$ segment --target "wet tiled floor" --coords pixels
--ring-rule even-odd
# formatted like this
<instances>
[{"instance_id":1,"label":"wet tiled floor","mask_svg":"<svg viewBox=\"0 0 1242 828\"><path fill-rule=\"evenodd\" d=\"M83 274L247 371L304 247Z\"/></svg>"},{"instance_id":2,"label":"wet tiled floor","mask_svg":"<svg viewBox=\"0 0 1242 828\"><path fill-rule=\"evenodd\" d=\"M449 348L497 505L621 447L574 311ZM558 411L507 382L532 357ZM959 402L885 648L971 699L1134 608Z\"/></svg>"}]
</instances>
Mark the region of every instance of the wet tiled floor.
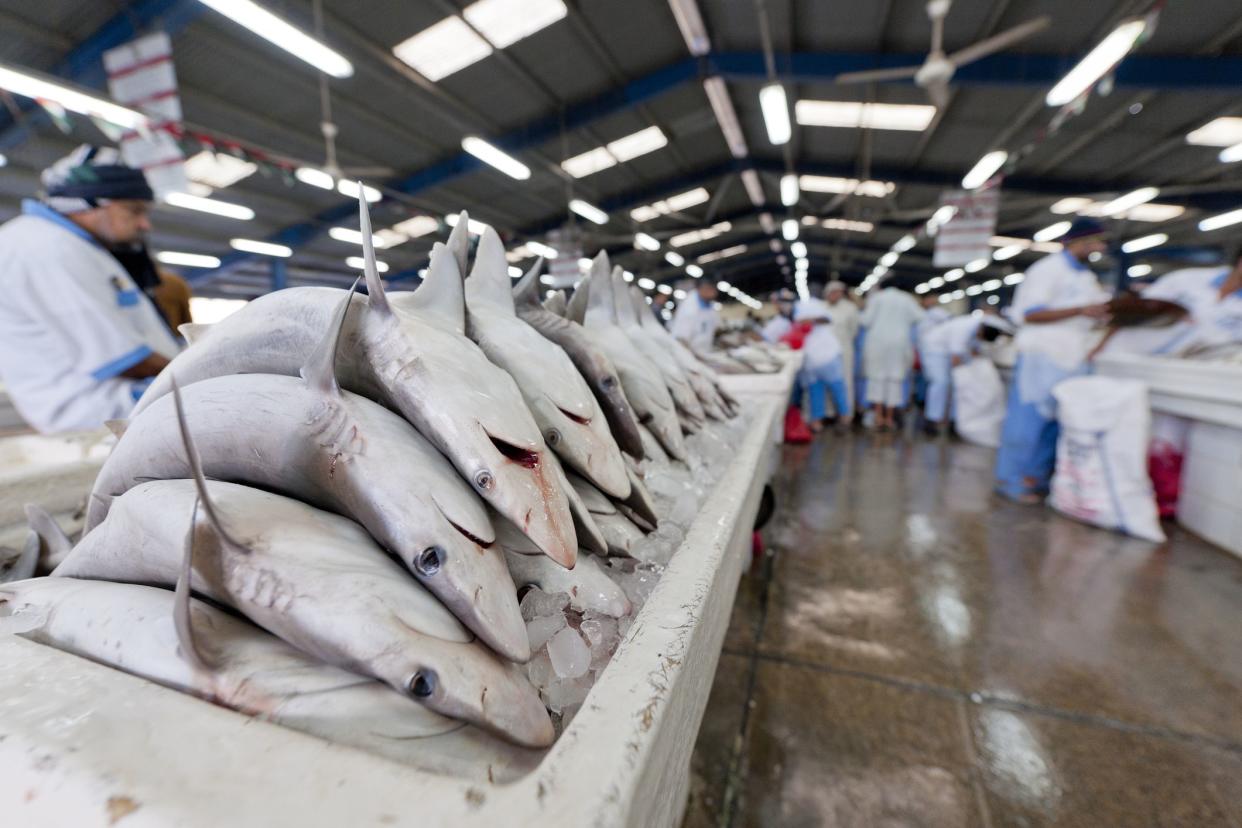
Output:
<instances>
[{"instance_id":1,"label":"wet tiled floor","mask_svg":"<svg viewBox=\"0 0 1242 828\"><path fill-rule=\"evenodd\" d=\"M786 448L777 481L778 511L764 533L771 555L742 580L694 759L686 826L1242 826L1242 561L1176 528L1162 547L1083 526L1042 508L1010 504L990 496L991 450L906 436L859 436Z\"/></svg>"}]
</instances>

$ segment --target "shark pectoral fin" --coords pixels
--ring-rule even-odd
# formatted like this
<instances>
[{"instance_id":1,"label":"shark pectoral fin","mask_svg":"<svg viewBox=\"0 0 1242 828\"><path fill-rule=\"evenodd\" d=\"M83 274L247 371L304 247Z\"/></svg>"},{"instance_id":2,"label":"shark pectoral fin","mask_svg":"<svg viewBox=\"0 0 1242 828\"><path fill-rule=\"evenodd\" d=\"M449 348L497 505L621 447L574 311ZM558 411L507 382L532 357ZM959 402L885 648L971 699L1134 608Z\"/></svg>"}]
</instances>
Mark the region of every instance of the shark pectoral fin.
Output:
<instances>
[{"instance_id":1,"label":"shark pectoral fin","mask_svg":"<svg viewBox=\"0 0 1242 828\"><path fill-rule=\"evenodd\" d=\"M185 416L184 405L179 386L174 377L170 377L175 409L182 442L198 495L195 504L191 524L191 538L187 542L187 546L192 546L193 531L199 505L201 502L209 524L221 541L246 554L250 553L250 549L233 538L223 525L208 491L200 457L195 445ZM352 291L346 300L347 304L352 295Z\"/></svg>"},{"instance_id":2,"label":"shark pectoral fin","mask_svg":"<svg viewBox=\"0 0 1242 828\"><path fill-rule=\"evenodd\" d=\"M317 346L299 372L309 387L330 394L339 395L340 389L336 377L335 363L341 335L353 297L359 282L357 278L337 309L324 338Z\"/></svg>"},{"instance_id":3,"label":"shark pectoral fin","mask_svg":"<svg viewBox=\"0 0 1242 828\"><path fill-rule=\"evenodd\" d=\"M46 561L50 570L67 556L73 547L72 542L52 517L42 508L34 504L26 504L24 509L28 524L36 539L37 547L36 555Z\"/></svg>"},{"instance_id":4,"label":"shark pectoral fin","mask_svg":"<svg viewBox=\"0 0 1242 828\"><path fill-rule=\"evenodd\" d=\"M514 287L512 291L516 307L539 307L539 277L545 259L539 255L533 265Z\"/></svg>"},{"instance_id":5,"label":"shark pectoral fin","mask_svg":"<svg viewBox=\"0 0 1242 828\"><path fill-rule=\"evenodd\" d=\"M195 526L197 522L197 500L185 543L185 550L174 592L173 620L182 656L194 669L203 672L211 672L211 667L198 648L193 634L190 602L191 598L190 582L192 569Z\"/></svg>"},{"instance_id":6,"label":"shark pectoral fin","mask_svg":"<svg viewBox=\"0 0 1242 828\"><path fill-rule=\"evenodd\" d=\"M387 314L391 311L377 267L374 249L374 242L368 205L364 195L364 187L358 181L360 229L363 243L365 283L367 287L369 308L375 312Z\"/></svg>"},{"instance_id":7,"label":"shark pectoral fin","mask_svg":"<svg viewBox=\"0 0 1242 828\"><path fill-rule=\"evenodd\" d=\"M110 419L103 422L105 426L118 440L123 436L128 426L128 419Z\"/></svg>"},{"instance_id":8,"label":"shark pectoral fin","mask_svg":"<svg viewBox=\"0 0 1242 828\"><path fill-rule=\"evenodd\" d=\"M177 330L186 341L188 345L192 345L204 336L208 330L213 325L205 323L194 323L184 323L178 326Z\"/></svg>"}]
</instances>

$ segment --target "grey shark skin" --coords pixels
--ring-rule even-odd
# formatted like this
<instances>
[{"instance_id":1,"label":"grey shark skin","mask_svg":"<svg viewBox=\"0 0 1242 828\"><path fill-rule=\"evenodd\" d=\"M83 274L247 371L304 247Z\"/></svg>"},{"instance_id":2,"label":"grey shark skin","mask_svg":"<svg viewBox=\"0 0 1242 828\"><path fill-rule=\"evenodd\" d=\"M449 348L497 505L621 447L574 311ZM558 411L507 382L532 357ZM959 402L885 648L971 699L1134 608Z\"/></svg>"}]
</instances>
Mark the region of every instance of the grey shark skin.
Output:
<instances>
[{"instance_id":1,"label":"grey shark skin","mask_svg":"<svg viewBox=\"0 0 1242 828\"><path fill-rule=\"evenodd\" d=\"M514 377L547 442L562 461L615 497L628 497L630 485L620 451L594 394L565 351L533 328L517 315L502 242L490 226L483 232L476 252L474 267L465 282L468 336L480 346L487 357Z\"/></svg>"},{"instance_id":2,"label":"grey shark skin","mask_svg":"<svg viewBox=\"0 0 1242 828\"><path fill-rule=\"evenodd\" d=\"M274 636L201 601L186 599L183 609L193 631L198 653L193 657L173 630L176 597L172 591L146 586L46 576L0 586L0 628L251 715L261 716L300 731L407 761L415 755L408 745L433 736L446 737L469 752L496 748L484 734L414 703L382 684L310 658ZM527 743L541 747L551 743L553 735L550 721L529 729ZM432 766L449 772L463 769L458 750L450 755L427 757Z\"/></svg>"},{"instance_id":3,"label":"grey shark skin","mask_svg":"<svg viewBox=\"0 0 1242 828\"><path fill-rule=\"evenodd\" d=\"M644 532L621 512L618 506L587 481L571 475L570 482L588 508L595 522L607 541L609 556L633 557L637 542L644 538ZM650 517L650 523L655 524L657 519L653 512ZM635 478L637 485L642 486L641 482Z\"/></svg>"},{"instance_id":4,"label":"grey shark skin","mask_svg":"<svg viewBox=\"0 0 1242 828\"><path fill-rule=\"evenodd\" d=\"M571 566L578 546L564 493L546 476L541 462L547 448L514 380L460 332L464 326L462 279L452 252L442 244L434 245L426 279L416 291L387 296L376 269L369 233L364 233L365 275L369 298L356 297L342 334L342 345L335 367L342 387L396 409L445 455L488 504L523 528L544 552L563 565ZM157 377L135 408L135 417L170 392L174 373L183 387L217 376L258 373L296 376L307 356L321 340L344 293L336 288L291 288L261 296L204 333ZM369 228L365 202L360 202L360 213Z\"/></svg>"},{"instance_id":5,"label":"grey shark skin","mask_svg":"<svg viewBox=\"0 0 1242 828\"><path fill-rule=\"evenodd\" d=\"M714 378L702 364L646 310L645 300L638 288L630 287L629 294L640 328L636 335L645 337L655 344L657 350L672 360L685 378L701 404L704 412L710 419L723 420L730 416L726 404L718 392Z\"/></svg>"},{"instance_id":6,"label":"grey shark skin","mask_svg":"<svg viewBox=\"0 0 1242 828\"><path fill-rule=\"evenodd\" d=\"M115 499L105 521L87 534L54 572L53 576L173 587L179 577L186 538L193 536L192 590L232 608L301 651L332 664L384 681L392 688L431 709L527 743L538 730L542 710L535 693L472 635L444 606L385 553L360 526L347 519L268 492L221 481L165 480L142 484ZM500 708L476 704L481 695L509 712L497 717ZM412 687L434 687L426 698L413 693ZM516 655L529 656L529 646Z\"/></svg>"},{"instance_id":7,"label":"grey shark skin","mask_svg":"<svg viewBox=\"0 0 1242 828\"><path fill-rule=\"evenodd\" d=\"M483 504L447 462L406 420L375 403L337 387L332 372L336 331L317 348L305 370L307 379L257 374L220 377L195 383L182 391L186 421L201 454L203 470L208 477L270 489L354 519L392 553L466 625L499 653L521 654L521 618L500 551L487 548L495 537ZM113 498L146 481L187 478L191 471L184 452L175 397L160 398L131 422L100 471L88 505L85 527L88 531L104 521Z\"/></svg>"},{"instance_id":8,"label":"grey shark skin","mask_svg":"<svg viewBox=\"0 0 1242 828\"><path fill-rule=\"evenodd\" d=\"M579 283L569 305L571 319L580 311L584 329L593 342L601 348L616 367L626 396L638 416L639 423L652 431L668 453L681 460L686 460L686 450L674 403L660 375L659 369L638 353L617 321L610 281L610 267L606 253L601 252L593 262L590 274Z\"/></svg>"},{"instance_id":9,"label":"grey shark skin","mask_svg":"<svg viewBox=\"0 0 1242 828\"><path fill-rule=\"evenodd\" d=\"M547 311L559 317L563 318L567 318L568 302L565 291L559 290L554 292L543 301L541 306Z\"/></svg>"},{"instance_id":10,"label":"grey shark skin","mask_svg":"<svg viewBox=\"0 0 1242 828\"><path fill-rule=\"evenodd\" d=\"M518 316L564 350L587 382L604 412L613 435L621 449L635 458L642 459L642 443L633 409L626 397L615 367L604 352L590 340L580 325L540 305L538 299L539 275L543 261L541 257L513 290L515 306ZM563 302L563 294L558 293Z\"/></svg>"},{"instance_id":11,"label":"grey shark skin","mask_svg":"<svg viewBox=\"0 0 1242 828\"><path fill-rule=\"evenodd\" d=\"M641 327L639 313L650 317L650 312L643 299L641 311L636 308L620 267L614 267L608 280L613 291L617 322L637 350L657 368L674 401L679 414L696 428L705 420L705 412L697 396L671 353L657 345Z\"/></svg>"}]
</instances>

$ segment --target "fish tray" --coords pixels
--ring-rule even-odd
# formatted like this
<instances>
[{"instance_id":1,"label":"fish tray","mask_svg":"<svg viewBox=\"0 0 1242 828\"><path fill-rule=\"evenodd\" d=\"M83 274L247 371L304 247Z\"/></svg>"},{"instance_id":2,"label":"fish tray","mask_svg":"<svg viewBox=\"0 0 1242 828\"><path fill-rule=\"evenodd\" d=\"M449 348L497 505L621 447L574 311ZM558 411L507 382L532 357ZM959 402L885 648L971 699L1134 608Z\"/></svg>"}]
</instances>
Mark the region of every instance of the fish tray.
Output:
<instances>
[{"instance_id":1,"label":"fish tray","mask_svg":"<svg viewBox=\"0 0 1242 828\"><path fill-rule=\"evenodd\" d=\"M567 729L530 771L507 781L489 781L489 766L470 779L438 775L230 711L102 665L12 635L0 637L0 822L15 826L119 826L123 828L321 826L674 826L680 822L688 795L690 757L710 691L740 576L750 557L753 522L776 448L769 434L785 410L788 384L778 393L749 399L753 424L613 658Z\"/></svg>"}]
</instances>

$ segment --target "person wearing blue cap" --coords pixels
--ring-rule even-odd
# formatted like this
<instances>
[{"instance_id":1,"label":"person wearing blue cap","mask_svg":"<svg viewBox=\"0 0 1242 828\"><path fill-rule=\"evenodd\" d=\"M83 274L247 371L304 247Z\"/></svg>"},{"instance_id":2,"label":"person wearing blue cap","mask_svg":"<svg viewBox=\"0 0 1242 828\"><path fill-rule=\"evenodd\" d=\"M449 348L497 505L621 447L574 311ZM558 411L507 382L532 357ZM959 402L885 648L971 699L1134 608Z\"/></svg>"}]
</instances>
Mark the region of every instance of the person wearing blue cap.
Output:
<instances>
[{"instance_id":1,"label":"person wearing blue cap","mask_svg":"<svg viewBox=\"0 0 1242 828\"><path fill-rule=\"evenodd\" d=\"M1037 503L1047 494L1055 462L1058 427L1052 388L1063 380L1085 372L1097 326L1108 318L1108 295L1086 263L1092 255L1107 250L1104 225L1092 218L1079 218L1060 239L1064 247L1033 265L1016 291L1011 308L1011 319L1020 326L1015 342L1018 355L1009 395L995 471L997 492L1018 502Z\"/></svg>"},{"instance_id":2,"label":"person wearing blue cap","mask_svg":"<svg viewBox=\"0 0 1242 828\"><path fill-rule=\"evenodd\" d=\"M137 286L123 262L112 252L139 243L150 229L148 214L153 195L142 171L124 165L116 149L83 145L42 173L43 198L24 200L21 215L0 226L0 375L16 409L29 424L43 433L95 427L108 420L126 417L149 378L155 376L179 350L175 338L149 298Z\"/></svg>"}]
</instances>

